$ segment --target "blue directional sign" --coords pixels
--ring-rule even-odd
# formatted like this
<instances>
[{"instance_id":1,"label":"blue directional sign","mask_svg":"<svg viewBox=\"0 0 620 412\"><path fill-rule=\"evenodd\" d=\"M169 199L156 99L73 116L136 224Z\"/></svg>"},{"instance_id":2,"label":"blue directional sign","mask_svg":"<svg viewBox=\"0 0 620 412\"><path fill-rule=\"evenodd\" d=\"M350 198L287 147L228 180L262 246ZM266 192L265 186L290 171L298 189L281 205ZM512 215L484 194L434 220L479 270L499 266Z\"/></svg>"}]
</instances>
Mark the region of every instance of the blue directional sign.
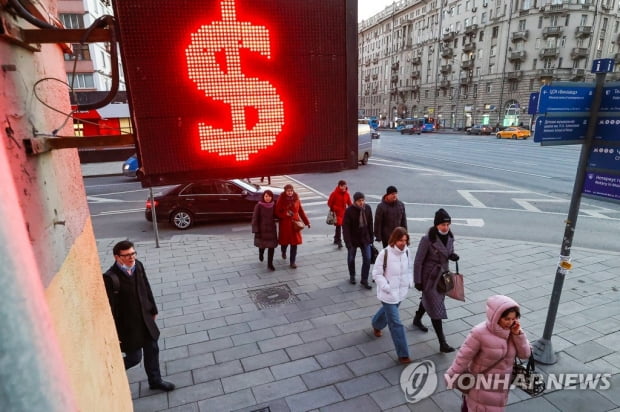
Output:
<instances>
[{"instance_id":1,"label":"blue directional sign","mask_svg":"<svg viewBox=\"0 0 620 412\"><path fill-rule=\"evenodd\" d=\"M616 116L600 117L598 118L594 136L594 140L613 141L620 141L620 116Z\"/></svg>"},{"instance_id":2,"label":"blue directional sign","mask_svg":"<svg viewBox=\"0 0 620 412\"><path fill-rule=\"evenodd\" d=\"M587 196L594 196L598 198L604 198L609 200L620 201L620 175L611 175L611 174L588 171L585 176L583 193Z\"/></svg>"},{"instance_id":3,"label":"blue directional sign","mask_svg":"<svg viewBox=\"0 0 620 412\"><path fill-rule=\"evenodd\" d=\"M593 73L605 73L612 72L614 67L614 59L607 58L605 59L597 59L593 60L593 63L591 71Z\"/></svg>"},{"instance_id":4,"label":"blue directional sign","mask_svg":"<svg viewBox=\"0 0 620 412\"><path fill-rule=\"evenodd\" d=\"M620 112L620 83L611 83L603 88L602 100L599 112Z\"/></svg>"},{"instance_id":5,"label":"blue directional sign","mask_svg":"<svg viewBox=\"0 0 620 412\"><path fill-rule=\"evenodd\" d=\"M528 109L528 114L531 115L535 115L537 112L538 105L540 94L540 92L534 92L530 94Z\"/></svg>"},{"instance_id":6,"label":"blue directional sign","mask_svg":"<svg viewBox=\"0 0 620 412\"><path fill-rule=\"evenodd\" d=\"M534 137L534 142L539 142L544 145L563 144L569 144L582 143L585 138L588 125L588 119L582 116L564 117L558 117L540 116L536 121Z\"/></svg>"},{"instance_id":7,"label":"blue directional sign","mask_svg":"<svg viewBox=\"0 0 620 412\"><path fill-rule=\"evenodd\" d=\"M604 146L594 146L588 159L588 168L606 169L613 174L620 173L620 147Z\"/></svg>"},{"instance_id":8,"label":"blue directional sign","mask_svg":"<svg viewBox=\"0 0 620 412\"><path fill-rule=\"evenodd\" d=\"M590 84L576 85L553 84L551 85L546 85L541 88L538 109L538 113L569 112L589 112L591 108L594 90L594 86Z\"/></svg>"}]
</instances>

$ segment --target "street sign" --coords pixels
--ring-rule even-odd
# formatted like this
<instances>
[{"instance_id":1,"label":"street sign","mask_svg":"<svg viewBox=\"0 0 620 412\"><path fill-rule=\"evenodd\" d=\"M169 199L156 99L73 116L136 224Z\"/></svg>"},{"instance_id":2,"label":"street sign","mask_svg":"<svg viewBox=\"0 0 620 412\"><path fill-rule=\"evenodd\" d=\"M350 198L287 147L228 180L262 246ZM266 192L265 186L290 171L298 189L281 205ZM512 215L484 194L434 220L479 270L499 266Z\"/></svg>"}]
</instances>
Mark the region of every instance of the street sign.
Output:
<instances>
[{"instance_id":1,"label":"street sign","mask_svg":"<svg viewBox=\"0 0 620 412\"><path fill-rule=\"evenodd\" d=\"M528 109L528 114L530 115L534 115L537 113L537 109L540 95L540 92L534 92L530 94Z\"/></svg>"},{"instance_id":2,"label":"street sign","mask_svg":"<svg viewBox=\"0 0 620 412\"><path fill-rule=\"evenodd\" d=\"M591 71L593 73L605 73L612 72L614 67L614 59L607 58L605 59L597 59L593 60L593 63Z\"/></svg>"},{"instance_id":3,"label":"street sign","mask_svg":"<svg viewBox=\"0 0 620 412\"><path fill-rule=\"evenodd\" d=\"M620 147L602 146L593 147L588 159L588 168L604 169L613 174L620 174Z\"/></svg>"},{"instance_id":4,"label":"street sign","mask_svg":"<svg viewBox=\"0 0 620 412\"><path fill-rule=\"evenodd\" d=\"M584 195L589 196L601 197L609 200L620 201L620 176L590 171L586 173L583 191Z\"/></svg>"},{"instance_id":5,"label":"street sign","mask_svg":"<svg viewBox=\"0 0 620 412\"><path fill-rule=\"evenodd\" d=\"M580 85L556 83L556 84L542 86L540 93L538 108L537 113L580 112L589 112L591 109L594 87L592 84L586 84Z\"/></svg>"},{"instance_id":6,"label":"street sign","mask_svg":"<svg viewBox=\"0 0 620 412\"><path fill-rule=\"evenodd\" d=\"M588 118L578 116L568 117L559 117L539 116L536 122L534 137L534 142L551 145L556 144L573 144L582 143L585 138L588 124Z\"/></svg>"},{"instance_id":7,"label":"street sign","mask_svg":"<svg viewBox=\"0 0 620 412\"><path fill-rule=\"evenodd\" d=\"M620 113L619 115L606 117L600 117L598 118L594 136L594 140L613 141L620 141Z\"/></svg>"},{"instance_id":8,"label":"street sign","mask_svg":"<svg viewBox=\"0 0 620 412\"><path fill-rule=\"evenodd\" d=\"M611 83L603 88L603 92L601 104L599 112L620 112L620 83Z\"/></svg>"}]
</instances>

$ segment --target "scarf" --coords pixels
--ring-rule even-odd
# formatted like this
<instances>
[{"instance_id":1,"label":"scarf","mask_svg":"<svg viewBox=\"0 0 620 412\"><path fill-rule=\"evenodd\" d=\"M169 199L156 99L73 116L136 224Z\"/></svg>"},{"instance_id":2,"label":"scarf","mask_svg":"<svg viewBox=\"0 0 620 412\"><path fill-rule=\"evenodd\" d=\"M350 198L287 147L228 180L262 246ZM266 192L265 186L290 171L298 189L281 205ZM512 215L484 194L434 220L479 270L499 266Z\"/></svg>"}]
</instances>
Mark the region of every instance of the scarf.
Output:
<instances>
[{"instance_id":1,"label":"scarf","mask_svg":"<svg viewBox=\"0 0 620 412\"><path fill-rule=\"evenodd\" d=\"M367 225L367 223L365 213L365 205L364 207L360 207L356 205L354 206L359 209L360 213L359 214L359 226L357 226L361 229L365 228Z\"/></svg>"},{"instance_id":2,"label":"scarf","mask_svg":"<svg viewBox=\"0 0 620 412\"><path fill-rule=\"evenodd\" d=\"M268 203L261 200L261 201L258 202L260 205L266 208L272 208L274 206L274 202L273 201Z\"/></svg>"}]
</instances>

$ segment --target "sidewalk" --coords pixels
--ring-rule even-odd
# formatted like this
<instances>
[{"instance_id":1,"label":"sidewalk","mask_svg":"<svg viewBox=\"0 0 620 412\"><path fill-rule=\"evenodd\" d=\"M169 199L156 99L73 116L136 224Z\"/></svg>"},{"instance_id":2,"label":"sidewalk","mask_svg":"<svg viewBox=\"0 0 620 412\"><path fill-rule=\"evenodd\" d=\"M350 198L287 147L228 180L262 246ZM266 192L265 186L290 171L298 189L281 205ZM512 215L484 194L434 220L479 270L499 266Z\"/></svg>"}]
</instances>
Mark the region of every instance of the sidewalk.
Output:
<instances>
[{"instance_id":1,"label":"sidewalk","mask_svg":"<svg viewBox=\"0 0 620 412\"><path fill-rule=\"evenodd\" d=\"M145 265L160 311L159 317L162 374L178 388L170 393L149 390L142 366L128 370L135 411L357 411L460 411L460 393L446 389L442 377L455 355L439 353L435 333L411 330L411 321L420 296L413 288L400 308L413 360L433 360L438 373L438 387L431 396L414 404L407 403L399 382L403 366L398 365L388 330L382 338L374 338L369 320L379 306L376 293L348 283L345 251L335 249L329 236L312 235L312 229L304 233L304 244L298 248L298 269L290 269L277 250L274 272L268 271L265 263L259 262L250 234L230 237L181 235L155 249L153 242L136 243L139 258ZM507 411L620 411L620 303L619 294L620 254L574 248L572 254L574 269L566 276L552 342L559 359L555 365L538 365L545 372L571 372L612 373L610 390L548 389L544 395L533 399L518 389L511 391ZM531 342L539 338L543 332L560 246L491 239L456 237L456 252L461 256L460 267L466 278L466 303L446 299L449 319L443 324L450 344L459 346L473 325L485 319L485 299L492 294L507 294L522 305L522 324ZM111 249L118 239L103 239L97 241L103 269L112 264ZM259 309L252 299L260 288L270 287L262 304L269 306L269 299L284 298L286 303ZM420 234L413 234L411 250L414 254Z\"/></svg>"}]
</instances>

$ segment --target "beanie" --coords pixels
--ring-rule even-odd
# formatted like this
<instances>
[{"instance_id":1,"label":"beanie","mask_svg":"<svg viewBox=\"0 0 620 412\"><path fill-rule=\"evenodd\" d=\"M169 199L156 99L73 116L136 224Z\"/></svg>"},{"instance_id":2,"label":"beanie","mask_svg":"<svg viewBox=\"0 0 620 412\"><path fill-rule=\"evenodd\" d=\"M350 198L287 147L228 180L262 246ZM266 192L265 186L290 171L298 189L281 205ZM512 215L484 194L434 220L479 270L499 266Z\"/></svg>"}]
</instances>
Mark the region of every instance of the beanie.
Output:
<instances>
[{"instance_id":1,"label":"beanie","mask_svg":"<svg viewBox=\"0 0 620 412\"><path fill-rule=\"evenodd\" d=\"M363 193L359 192L355 192L353 196L353 200L356 201L360 199L365 199L365 197Z\"/></svg>"},{"instance_id":2,"label":"beanie","mask_svg":"<svg viewBox=\"0 0 620 412\"><path fill-rule=\"evenodd\" d=\"M388 186L386 190L386 194L388 195L393 193L397 193L398 191L396 187L394 186Z\"/></svg>"},{"instance_id":3,"label":"beanie","mask_svg":"<svg viewBox=\"0 0 620 412\"><path fill-rule=\"evenodd\" d=\"M442 223L451 223L451 218L450 216L445 209L441 208L440 209L436 211L434 219L434 226L436 226Z\"/></svg>"}]
</instances>

